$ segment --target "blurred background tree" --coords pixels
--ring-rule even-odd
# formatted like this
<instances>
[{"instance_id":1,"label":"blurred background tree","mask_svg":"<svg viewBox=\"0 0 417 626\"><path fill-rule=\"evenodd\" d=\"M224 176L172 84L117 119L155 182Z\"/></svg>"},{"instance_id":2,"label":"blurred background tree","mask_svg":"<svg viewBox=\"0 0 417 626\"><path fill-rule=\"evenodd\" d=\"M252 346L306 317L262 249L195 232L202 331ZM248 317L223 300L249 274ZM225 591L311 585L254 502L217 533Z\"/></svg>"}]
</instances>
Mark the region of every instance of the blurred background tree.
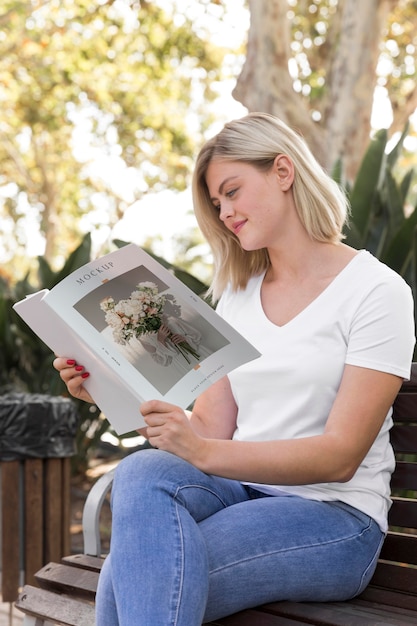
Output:
<instances>
[{"instance_id":1,"label":"blurred background tree","mask_svg":"<svg viewBox=\"0 0 417 626\"><path fill-rule=\"evenodd\" d=\"M341 158L346 178L353 181L369 140L373 113L382 100L389 109L382 124L392 133L401 129L416 106L417 0L250 0L245 4L243 0L103 0L93 3L83 0L3 0L0 18L0 243L1 257L13 271L9 278L22 277L32 262L27 253L36 238L45 245L44 256L53 267L59 267L87 231L111 230L134 202L167 188L177 193L188 187L195 153L205 137L235 113L215 106L221 90L230 89L243 109L274 112L302 132L323 164L330 169ZM180 240L174 249L190 270L193 266L190 237L196 245L196 267L208 272L209 259L198 235L178 228ZM226 18L241 32L240 45L231 45L227 34L220 37ZM412 126L408 136L416 135Z\"/></svg>"},{"instance_id":2,"label":"blurred background tree","mask_svg":"<svg viewBox=\"0 0 417 626\"><path fill-rule=\"evenodd\" d=\"M107 222L111 227L121 218L127 205L152 190L182 190L187 185L195 149L203 131L212 121L212 114L202 106L216 97L211 85L219 81L224 52L194 31L192 22L185 16L175 20L155 2L112 0L91 3L87 0L14 1L5 0L0 25L0 184L3 190L2 223L2 245L11 258L25 257L28 239L39 229L45 240L45 258L52 264L66 257L79 241L83 216L105 208ZM109 180L109 167L119 173L125 184L118 184L114 176Z\"/></svg>"},{"instance_id":3,"label":"blurred background tree","mask_svg":"<svg viewBox=\"0 0 417 626\"><path fill-rule=\"evenodd\" d=\"M369 141L372 113L376 99L384 98L390 107L384 127L390 127L391 132L402 131L407 120L417 107L416 61L417 39L417 1L412 0L249 0L251 20L245 64L233 92L234 96L250 110L262 110L276 115L300 130L307 139L315 154L326 168L330 168L341 158L348 178L353 181Z\"/></svg>"}]
</instances>

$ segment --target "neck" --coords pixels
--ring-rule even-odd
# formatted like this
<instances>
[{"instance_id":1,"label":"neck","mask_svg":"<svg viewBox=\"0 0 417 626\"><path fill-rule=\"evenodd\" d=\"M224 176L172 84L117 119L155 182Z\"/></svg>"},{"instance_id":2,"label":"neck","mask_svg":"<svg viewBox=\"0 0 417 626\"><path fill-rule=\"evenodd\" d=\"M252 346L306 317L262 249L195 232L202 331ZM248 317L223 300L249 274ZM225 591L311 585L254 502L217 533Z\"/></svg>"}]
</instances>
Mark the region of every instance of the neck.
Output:
<instances>
[{"instance_id":1,"label":"neck","mask_svg":"<svg viewBox=\"0 0 417 626\"><path fill-rule=\"evenodd\" d=\"M287 245L282 249L268 249L269 257L271 263L266 276L266 281L308 280L313 276L323 275L332 269L333 262L337 257L341 257L350 249L342 243L326 243L314 241L309 238L301 245Z\"/></svg>"}]
</instances>

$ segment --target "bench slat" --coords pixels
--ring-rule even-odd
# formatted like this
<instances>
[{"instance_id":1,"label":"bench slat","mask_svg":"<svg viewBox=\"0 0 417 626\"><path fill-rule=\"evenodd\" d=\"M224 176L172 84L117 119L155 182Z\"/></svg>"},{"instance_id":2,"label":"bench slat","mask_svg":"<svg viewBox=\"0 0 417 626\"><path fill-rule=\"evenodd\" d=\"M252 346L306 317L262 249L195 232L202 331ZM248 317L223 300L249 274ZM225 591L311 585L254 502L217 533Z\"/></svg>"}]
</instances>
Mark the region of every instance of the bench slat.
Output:
<instances>
[{"instance_id":1,"label":"bench slat","mask_svg":"<svg viewBox=\"0 0 417 626\"><path fill-rule=\"evenodd\" d=\"M394 491L397 490L403 490L416 491L417 487L417 463L413 462L397 461L395 472L393 473L391 483L391 487Z\"/></svg>"},{"instance_id":2,"label":"bench slat","mask_svg":"<svg viewBox=\"0 0 417 626\"><path fill-rule=\"evenodd\" d=\"M290 626L305 625L304 621L300 621L293 619L274 615L256 610L249 609L243 612L240 612L222 619L223 620L206 623L202 626Z\"/></svg>"},{"instance_id":3,"label":"bench slat","mask_svg":"<svg viewBox=\"0 0 417 626\"><path fill-rule=\"evenodd\" d=\"M393 503L389 513L389 522L390 526L395 526L412 529L417 529L417 499L409 499L397 497L392 497Z\"/></svg>"},{"instance_id":4,"label":"bench slat","mask_svg":"<svg viewBox=\"0 0 417 626\"><path fill-rule=\"evenodd\" d=\"M415 565L417 565L417 535L406 535L398 533L389 532L384 542L381 552L380 559L390 561ZM415 584L415 592L417 595L417 584Z\"/></svg>"},{"instance_id":5,"label":"bench slat","mask_svg":"<svg viewBox=\"0 0 417 626\"><path fill-rule=\"evenodd\" d=\"M395 421L406 422L415 422L416 416L416 409L415 405L417 392L407 389L406 391L402 390L399 396L397 397L393 406L393 417ZM407 382L404 385L404 389L406 389Z\"/></svg>"},{"instance_id":6,"label":"bench slat","mask_svg":"<svg viewBox=\"0 0 417 626\"><path fill-rule=\"evenodd\" d=\"M69 597L27 585L26 585L16 601L15 606L24 612L64 626L95 626L95 612L94 605L79 601Z\"/></svg>"},{"instance_id":7,"label":"bench slat","mask_svg":"<svg viewBox=\"0 0 417 626\"><path fill-rule=\"evenodd\" d=\"M386 626L416 626L416 617L415 612L402 609L397 609L386 606L380 606L356 600L347 602L323 603L296 603L290 602L274 603L262 606L262 610L268 610L275 615L299 619L304 619L304 623L319 626L369 626L379 624ZM222 620L221 625L226 626L227 622Z\"/></svg>"},{"instance_id":8,"label":"bench slat","mask_svg":"<svg viewBox=\"0 0 417 626\"><path fill-rule=\"evenodd\" d=\"M390 563L379 561L376 570L372 579L371 584L382 589L397 591L416 597L417 592L416 577L417 571L416 569Z\"/></svg>"},{"instance_id":9,"label":"bench slat","mask_svg":"<svg viewBox=\"0 0 417 626\"><path fill-rule=\"evenodd\" d=\"M84 598L94 601L98 580L98 573L90 570L80 569L59 563L50 563L36 573L36 580L40 587L47 590L56 591L59 593L69 593L78 598Z\"/></svg>"},{"instance_id":10,"label":"bench slat","mask_svg":"<svg viewBox=\"0 0 417 626\"><path fill-rule=\"evenodd\" d=\"M64 564L75 567L88 570L99 573L101 569L104 562L104 557L97 557L84 554L76 554L68 556L62 558L61 561Z\"/></svg>"},{"instance_id":11,"label":"bench slat","mask_svg":"<svg viewBox=\"0 0 417 626\"><path fill-rule=\"evenodd\" d=\"M413 596L387 589L382 589L369 585L357 600L365 599L365 601L380 605L386 604L390 607L396 607L400 609L405 609L417 612L417 598L414 594ZM416 622L417 624L417 617Z\"/></svg>"},{"instance_id":12,"label":"bench slat","mask_svg":"<svg viewBox=\"0 0 417 626\"><path fill-rule=\"evenodd\" d=\"M414 424L395 424L391 430L390 435L390 441L396 453L413 454L417 454L417 424L413 423Z\"/></svg>"}]
</instances>

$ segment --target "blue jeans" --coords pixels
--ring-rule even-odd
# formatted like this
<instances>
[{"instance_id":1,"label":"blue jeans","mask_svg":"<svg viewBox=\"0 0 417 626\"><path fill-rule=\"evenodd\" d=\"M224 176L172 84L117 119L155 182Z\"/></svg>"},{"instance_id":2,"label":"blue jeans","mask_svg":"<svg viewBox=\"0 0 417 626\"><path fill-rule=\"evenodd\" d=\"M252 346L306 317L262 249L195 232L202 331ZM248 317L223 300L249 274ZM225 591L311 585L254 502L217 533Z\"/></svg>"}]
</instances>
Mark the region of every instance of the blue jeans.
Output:
<instances>
[{"instance_id":1,"label":"blue jeans","mask_svg":"<svg viewBox=\"0 0 417 626\"><path fill-rule=\"evenodd\" d=\"M320 502L293 496L265 496L234 481L205 474L180 458L160 450L142 450L125 458L118 466L112 491L112 528L111 549L100 576L97 598L97 626L200 626L203 621L210 621L262 603L282 600L305 601L330 601L347 599L361 593L371 578L384 537L375 521L352 507L339 502Z\"/></svg>"}]
</instances>

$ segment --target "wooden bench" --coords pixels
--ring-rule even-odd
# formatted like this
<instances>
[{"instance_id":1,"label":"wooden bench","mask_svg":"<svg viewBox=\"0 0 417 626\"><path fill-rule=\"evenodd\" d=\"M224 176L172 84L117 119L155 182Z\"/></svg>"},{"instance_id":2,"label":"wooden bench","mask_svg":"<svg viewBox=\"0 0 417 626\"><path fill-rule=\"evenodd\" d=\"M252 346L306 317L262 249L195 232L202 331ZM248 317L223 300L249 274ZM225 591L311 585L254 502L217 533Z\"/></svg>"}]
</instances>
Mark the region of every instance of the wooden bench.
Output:
<instances>
[{"instance_id":1,"label":"wooden bench","mask_svg":"<svg viewBox=\"0 0 417 626\"><path fill-rule=\"evenodd\" d=\"M417 624L417 363L413 363L411 381L404 383L394 405L394 427L392 431L392 443L396 454L397 464L392 480L393 505L390 512L390 530L385 542L377 568L371 583L361 596L347 602L309 603L277 602L244 611L211 623L211 626L292 626L299 624L346 626L403 626ZM41 626L49 622L73 626L94 626L94 599L99 573L104 560L101 556L100 538L97 530L100 507L111 485L112 473L97 480L86 502L83 519L85 544L85 554L66 557L60 563L51 563L40 570L36 575L39 588L29 585L24 587L16 603L17 608L25 613L24 626Z\"/></svg>"}]
</instances>

